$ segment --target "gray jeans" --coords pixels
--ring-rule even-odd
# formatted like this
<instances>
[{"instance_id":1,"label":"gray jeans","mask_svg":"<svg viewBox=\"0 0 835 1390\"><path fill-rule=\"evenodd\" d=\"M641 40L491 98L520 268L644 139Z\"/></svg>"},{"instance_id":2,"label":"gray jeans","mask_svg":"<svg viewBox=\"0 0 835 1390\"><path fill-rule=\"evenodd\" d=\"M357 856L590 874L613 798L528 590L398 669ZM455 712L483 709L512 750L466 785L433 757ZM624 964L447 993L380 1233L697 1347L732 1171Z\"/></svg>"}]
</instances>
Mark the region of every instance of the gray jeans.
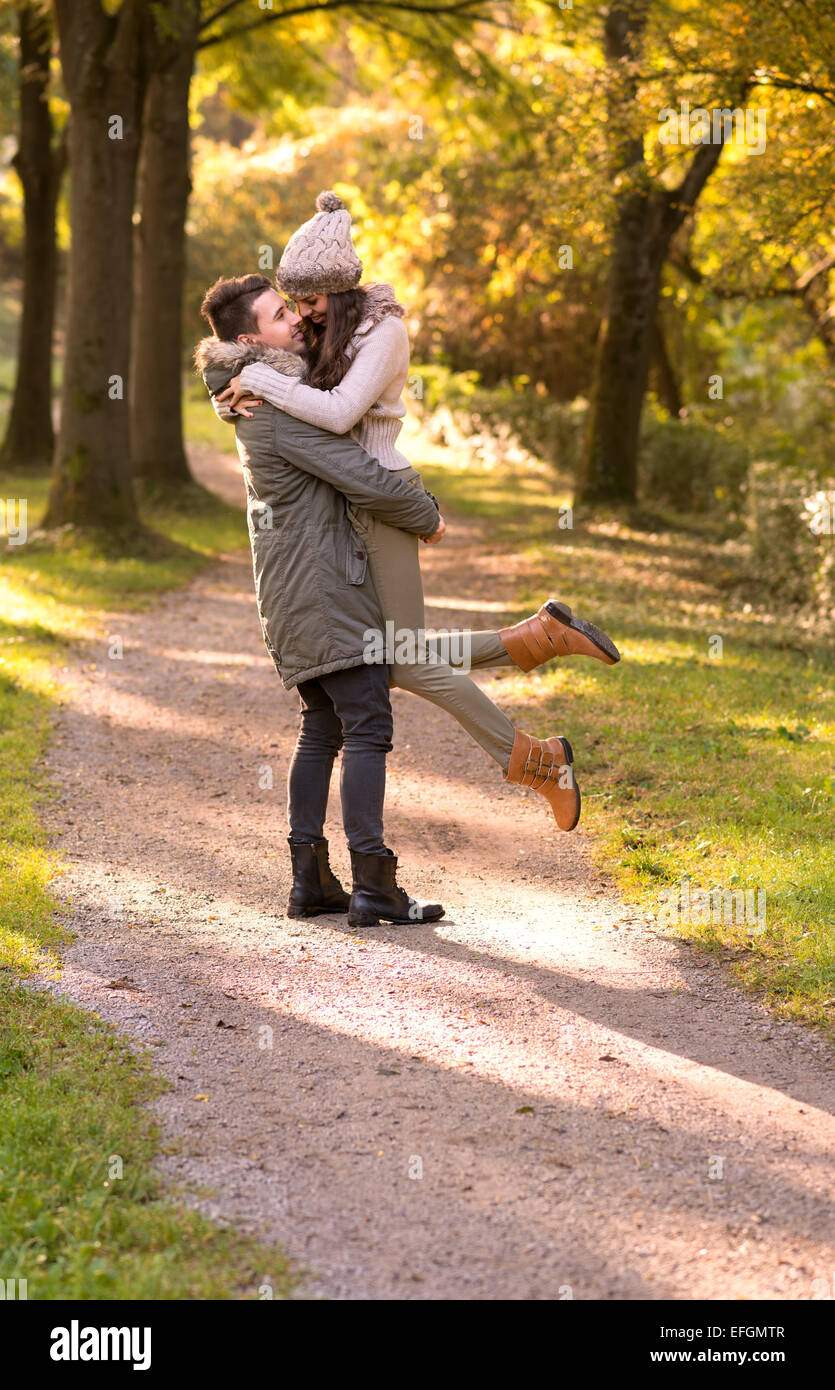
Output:
<instances>
[{"instance_id":1,"label":"gray jeans","mask_svg":"<svg viewBox=\"0 0 835 1390\"><path fill-rule=\"evenodd\" d=\"M297 843L312 843L323 836L332 770L337 753L342 750L340 788L343 824L349 848L361 854L384 854L383 813L386 779L386 755L392 748L392 722L387 665L362 665L301 682L297 687L301 706L300 729L288 776L288 815L291 837Z\"/></svg>"}]
</instances>

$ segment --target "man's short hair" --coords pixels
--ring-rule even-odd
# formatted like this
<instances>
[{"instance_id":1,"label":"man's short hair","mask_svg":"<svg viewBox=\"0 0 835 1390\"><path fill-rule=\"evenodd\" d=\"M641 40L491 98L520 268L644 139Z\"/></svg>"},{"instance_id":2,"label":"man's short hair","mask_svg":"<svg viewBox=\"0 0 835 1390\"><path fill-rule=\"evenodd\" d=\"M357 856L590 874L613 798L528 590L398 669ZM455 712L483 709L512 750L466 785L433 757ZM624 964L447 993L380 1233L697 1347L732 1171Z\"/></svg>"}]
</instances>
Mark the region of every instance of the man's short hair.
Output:
<instances>
[{"instance_id":1,"label":"man's short hair","mask_svg":"<svg viewBox=\"0 0 835 1390\"><path fill-rule=\"evenodd\" d=\"M231 278L219 278L205 294L201 307L201 314L208 321L216 338L226 341L234 341L241 333L258 333L258 322L253 310L253 303L266 291L274 288L273 283L263 275L250 274Z\"/></svg>"}]
</instances>

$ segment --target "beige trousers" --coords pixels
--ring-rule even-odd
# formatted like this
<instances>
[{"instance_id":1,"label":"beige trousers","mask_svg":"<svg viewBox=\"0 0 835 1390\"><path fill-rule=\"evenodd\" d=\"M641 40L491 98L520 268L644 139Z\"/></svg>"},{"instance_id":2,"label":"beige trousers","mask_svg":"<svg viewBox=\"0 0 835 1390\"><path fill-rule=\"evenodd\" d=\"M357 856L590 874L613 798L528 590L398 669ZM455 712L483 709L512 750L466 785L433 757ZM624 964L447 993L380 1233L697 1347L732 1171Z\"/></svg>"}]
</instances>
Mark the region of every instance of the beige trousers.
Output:
<instances>
[{"instance_id":1,"label":"beige trousers","mask_svg":"<svg viewBox=\"0 0 835 1390\"><path fill-rule=\"evenodd\" d=\"M352 508L350 516L368 551L370 570L387 626L382 638L390 655L391 684L434 703L457 719L474 740L506 771L516 732L510 720L467 675L465 670L515 665L496 631L461 631L434 636L425 634L424 603L417 536L383 523L363 510ZM423 488L419 473L413 467L396 471L396 476Z\"/></svg>"}]
</instances>

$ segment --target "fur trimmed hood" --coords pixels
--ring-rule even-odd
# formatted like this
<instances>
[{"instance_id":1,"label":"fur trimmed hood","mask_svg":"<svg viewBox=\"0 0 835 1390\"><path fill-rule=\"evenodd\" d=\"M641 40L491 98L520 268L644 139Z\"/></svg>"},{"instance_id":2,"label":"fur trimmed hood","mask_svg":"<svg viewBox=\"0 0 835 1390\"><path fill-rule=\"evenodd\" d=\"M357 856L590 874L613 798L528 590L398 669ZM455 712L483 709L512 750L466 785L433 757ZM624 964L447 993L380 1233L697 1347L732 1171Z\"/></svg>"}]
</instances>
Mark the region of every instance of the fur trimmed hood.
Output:
<instances>
[{"instance_id":1,"label":"fur trimmed hood","mask_svg":"<svg viewBox=\"0 0 835 1390\"><path fill-rule=\"evenodd\" d=\"M304 363L300 357L286 350L257 343L245 343L221 340L212 336L202 339L195 350L194 359L197 371L204 373L211 371L228 373L228 380L237 375L248 364L259 361L286 375L301 377L304 373Z\"/></svg>"},{"instance_id":2,"label":"fur trimmed hood","mask_svg":"<svg viewBox=\"0 0 835 1390\"><path fill-rule=\"evenodd\" d=\"M366 312L355 333L363 334L369 331L388 316L404 317L406 311L396 298L392 285L386 282L378 282L359 287L364 290Z\"/></svg>"}]
</instances>

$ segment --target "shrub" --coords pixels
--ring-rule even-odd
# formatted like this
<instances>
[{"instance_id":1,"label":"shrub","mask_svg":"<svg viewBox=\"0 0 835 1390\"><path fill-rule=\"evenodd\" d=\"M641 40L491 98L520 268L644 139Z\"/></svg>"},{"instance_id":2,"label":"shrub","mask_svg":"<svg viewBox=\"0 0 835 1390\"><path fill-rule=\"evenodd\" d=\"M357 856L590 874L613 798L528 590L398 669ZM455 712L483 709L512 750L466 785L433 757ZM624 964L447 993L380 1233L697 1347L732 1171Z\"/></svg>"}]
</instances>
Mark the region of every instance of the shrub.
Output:
<instances>
[{"instance_id":1,"label":"shrub","mask_svg":"<svg viewBox=\"0 0 835 1390\"><path fill-rule=\"evenodd\" d=\"M775 440L775 458L750 463L747 446L729 436L722 425L696 418L692 411L683 419L671 418L650 400L644 413L639 460L639 489L643 500L679 513L715 513L745 529L750 549L748 572L768 593L783 602L806 606L830 626L835 620L835 484L823 484L817 471L798 465L787 438ZM589 404L583 397L569 403L556 401L524 376L495 387L484 387L477 372L456 373L435 364L417 369L411 390L429 434L439 442L468 448L480 463L542 460L562 476L575 477L583 446Z\"/></svg>"},{"instance_id":2,"label":"shrub","mask_svg":"<svg viewBox=\"0 0 835 1390\"><path fill-rule=\"evenodd\" d=\"M823 616L830 620L835 602L835 537L832 533L835 522L835 487L823 485L817 475L799 468L760 459L749 467L746 516L751 548L751 570L755 577L775 596L793 603L812 606Z\"/></svg>"},{"instance_id":3,"label":"shrub","mask_svg":"<svg viewBox=\"0 0 835 1390\"><path fill-rule=\"evenodd\" d=\"M416 370L421 384L417 402L429 433L438 442L467 446L481 462L527 456L542 460L559 473L574 476L579 461L587 403L582 397L570 403L560 402L522 376L495 387L484 387L477 372L454 373L443 367L432 365Z\"/></svg>"},{"instance_id":4,"label":"shrub","mask_svg":"<svg viewBox=\"0 0 835 1390\"><path fill-rule=\"evenodd\" d=\"M737 513L741 507L746 484L749 456L744 446L723 434L719 428L691 419L662 418L649 407L644 413L639 459L639 493L644 500L659 506L670 507L679 513L706 512L717 509L727 513Z\"/></svg>"}]
</instances>

